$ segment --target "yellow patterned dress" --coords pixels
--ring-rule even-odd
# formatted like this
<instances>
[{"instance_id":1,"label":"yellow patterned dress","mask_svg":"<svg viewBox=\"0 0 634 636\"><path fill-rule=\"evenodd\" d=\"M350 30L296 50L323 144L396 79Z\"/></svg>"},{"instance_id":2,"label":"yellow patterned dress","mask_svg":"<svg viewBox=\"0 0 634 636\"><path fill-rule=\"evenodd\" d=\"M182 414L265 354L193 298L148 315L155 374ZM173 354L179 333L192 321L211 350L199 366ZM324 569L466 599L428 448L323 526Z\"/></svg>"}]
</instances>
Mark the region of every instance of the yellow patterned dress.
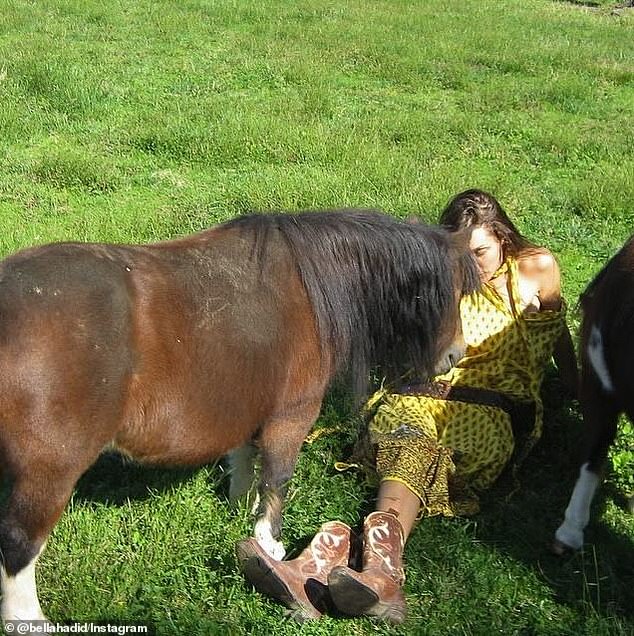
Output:
<instances>
[{"instance_id":1,"label":"yellow patterned dress","mask_svg":"<svg viewBox=\"0 0 634 636\"><path fill-rule=\"evenodd\" d=\"M372 396L365 407L372 416L369 425L370 438L377 448L376 466L380 479L401 481L421 499L421 514L426 515L469 515L478 511L477 491L490 486L510 460L515 450L516 441L509 412L497 406L413 394L395 393L382 390ZM552 356L554 345L562 332L565 322L564 310L521 313L518 283L518 264L513 258L503 264L511 307L507 305L494 287L487 283L480 291L462 299L460 308L466 352L457 365L446 374L435 378L457 387L474 387L498 392L515 403L531 406L526 446L530 447L541 435L543 416L540 387L546 365Z\"/></svg>"}]
</instances>

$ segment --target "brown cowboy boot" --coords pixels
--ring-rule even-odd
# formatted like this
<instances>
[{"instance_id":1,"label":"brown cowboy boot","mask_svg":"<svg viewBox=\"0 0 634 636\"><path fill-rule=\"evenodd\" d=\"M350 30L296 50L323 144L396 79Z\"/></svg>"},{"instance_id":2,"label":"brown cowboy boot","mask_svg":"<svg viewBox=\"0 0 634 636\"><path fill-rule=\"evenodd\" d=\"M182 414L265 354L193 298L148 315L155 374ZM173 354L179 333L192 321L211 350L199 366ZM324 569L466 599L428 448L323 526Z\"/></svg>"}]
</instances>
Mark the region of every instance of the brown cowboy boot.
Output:
<instances>
[{"instance_id":1,"label":"brown cowboy boot","mask_svg":"<svg viewBox=\"0 0 634 636\"><path fill-rule=\"evenodd\" d=\"M351 528L343 523L335 521L323 524L307 548L296 559L285 561L277 561L265 552L253 537L237 544L237 554L240 566L248 580L260 591L283 603L294 611L293 616L298 621L317 619L326 608L328 599L327 580L328 574L333 567L348 564L351 544Z\"/></svg>"},{"instance_id":2,"label":"brown cowboy boot","mask_svg":"<svg viewBox=\"0 0 634 636\"><path fill-rule=\"evenodd\" d=\"M407 607L402 588L405 579L402 561L402 555L405 541L403 529L395 514L386 512L372 512L365 520L363 534L362 572L358 572L348 567L341 566L333 568L328 576L328 588L333 602L340 611L346 614L356 616L367 615L376 616L393 623L400 623L404 621L407 613Z\"/></svg>"}]
</instances>

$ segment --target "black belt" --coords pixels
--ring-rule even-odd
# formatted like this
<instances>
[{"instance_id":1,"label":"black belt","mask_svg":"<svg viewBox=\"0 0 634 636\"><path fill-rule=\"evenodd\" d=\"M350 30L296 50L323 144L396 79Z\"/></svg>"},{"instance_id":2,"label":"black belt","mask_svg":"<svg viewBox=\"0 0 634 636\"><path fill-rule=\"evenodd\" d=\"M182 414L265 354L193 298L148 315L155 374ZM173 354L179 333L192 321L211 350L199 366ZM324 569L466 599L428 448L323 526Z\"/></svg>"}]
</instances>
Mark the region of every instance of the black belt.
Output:
<instances>
[{"instance_id":1,"label":"black belt","mask_svg":"<svg viewBox=\"0 0 634 636\"><path fill-rule=\"evenodd\" d=\"M419 382L408 384L397 391L401 394L427 396L433 398L477 404L499 408L508 413L511 418L513 429L516 436L523 436L532 430L535 422L535 402L521 402L514 400L499 392L482 388L466 386L457 386L445 381L431 381L426 383Z\"/></svg>"},{"instance_id":2,"label":"black belt","mask_svg":"<svg viewBox=\"0 0 634 636\"><path fill-rule=\"evenodd\" d=\"M421 382L406 385L397 392L405 394L427 396L439 399L460 401L498 407L509 413L513 410L514 401L503 394L492 390L467 386L457 386L445 381L429 381L431 382L419 383Z\"/></svg>"}]
</instances>

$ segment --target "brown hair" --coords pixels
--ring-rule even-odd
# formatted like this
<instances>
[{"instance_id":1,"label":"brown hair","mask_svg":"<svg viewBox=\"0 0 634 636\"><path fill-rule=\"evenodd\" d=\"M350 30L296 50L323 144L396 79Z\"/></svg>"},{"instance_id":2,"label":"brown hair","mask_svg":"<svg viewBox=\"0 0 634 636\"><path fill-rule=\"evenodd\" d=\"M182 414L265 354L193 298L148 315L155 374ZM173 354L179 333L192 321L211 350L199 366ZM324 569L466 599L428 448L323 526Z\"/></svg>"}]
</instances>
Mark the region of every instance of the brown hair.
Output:
<instances>
[{"instance_id":1,"label":"brown hair","mask_svg":"<svg viewBox=\"0 0 634 636\"><path fill-rule=\"evenodd\" d=\"M504 255L516 256L526 249L537 249L536 245L524 237L515 226L497 200L493 195L478 189L469 189L453 197L445 208L440 217L439 223L451 231L456 231L478 227L484 227L492 232L501 243Z\"/></svg>"}]
</instances>

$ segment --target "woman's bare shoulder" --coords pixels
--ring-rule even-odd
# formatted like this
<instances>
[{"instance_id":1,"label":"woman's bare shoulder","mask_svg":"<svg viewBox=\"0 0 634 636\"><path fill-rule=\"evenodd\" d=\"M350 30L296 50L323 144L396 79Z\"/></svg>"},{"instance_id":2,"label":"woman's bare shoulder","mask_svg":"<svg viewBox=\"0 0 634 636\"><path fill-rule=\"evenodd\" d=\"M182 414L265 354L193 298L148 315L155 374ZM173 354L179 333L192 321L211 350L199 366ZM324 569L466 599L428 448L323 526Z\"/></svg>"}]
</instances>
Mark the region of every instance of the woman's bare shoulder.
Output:
<instances>
[{"instance_id":1,"label":"woman's bare shoulder","mask_svg":"<svg viewBox=\"0 0 634 636\"><path fill-rule=\"evenodd\" d=\"M559 266L555 257L547 248L541 247L536 247L523 250L517 257L518 267L521 273L527 276L538 276L559 274Z\"/></svg>"},{"instance_id":2,"label":"woman's bare shoulder","mask_svg":"<svg viewBox=\"0 0 634 636\"><path fill-rule=\"evenodd\" d=\"M537 293L543 309L558 309L561 303L561 282L559 266L555 257L547 248L539 247L523 251L518 257L518 268L521 276L533 282L537 288Z\"/></svg>"}]
</instances>

